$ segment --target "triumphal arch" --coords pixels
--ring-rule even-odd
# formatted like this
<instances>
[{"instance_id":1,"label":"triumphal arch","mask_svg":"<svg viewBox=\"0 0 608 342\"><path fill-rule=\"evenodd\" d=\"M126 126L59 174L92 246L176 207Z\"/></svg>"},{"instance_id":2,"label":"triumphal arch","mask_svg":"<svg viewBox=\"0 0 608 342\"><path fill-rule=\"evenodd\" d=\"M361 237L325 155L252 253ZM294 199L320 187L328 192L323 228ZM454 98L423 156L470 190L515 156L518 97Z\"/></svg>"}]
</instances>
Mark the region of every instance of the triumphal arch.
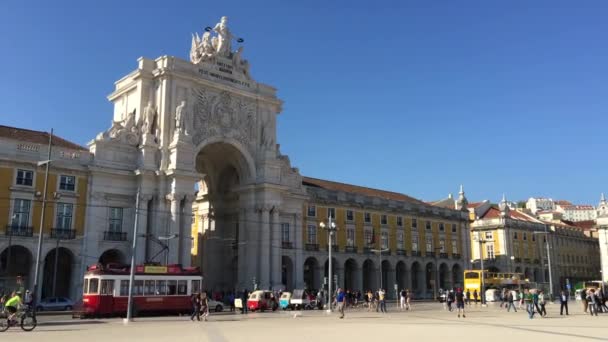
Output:
<instances>
[{"instance_id":1,"label":"triumphal arch","mask_svg":"<svg viewBox=\"0 0 608 342\"><path fill-rule=\"evenodd\" d=\"M113 119L110 127L88 144L95 157L91 170L90 205L87 216L88 233L100 238L86 239L88 255L102 255L107 251L126 260L131 253L130 239L138 238L137 263L150 261L188 265L201 264L207 288L251 288L254 282L261 288L281 288L281 222L288 222L299 231L302 209L306 194L299 171L291 166L288 157L280 153L276 138L276 121L282 105L275 88L256 81L250 72L250 66L243 54L243 40L231 33L227 17L222 17L220 23L192 35L192 43L188 60L172 56L162 56L155 59L139 58L137 68L116 82L115 89L108 97L114 105ZM102 238L108 229L105 217L121 216L121 229L126 235L125 242ZM135 206L138 192L137 236L133 236ZM294 269L294 284L302 284L302 270Z\"/></svg>"}]
</instances>

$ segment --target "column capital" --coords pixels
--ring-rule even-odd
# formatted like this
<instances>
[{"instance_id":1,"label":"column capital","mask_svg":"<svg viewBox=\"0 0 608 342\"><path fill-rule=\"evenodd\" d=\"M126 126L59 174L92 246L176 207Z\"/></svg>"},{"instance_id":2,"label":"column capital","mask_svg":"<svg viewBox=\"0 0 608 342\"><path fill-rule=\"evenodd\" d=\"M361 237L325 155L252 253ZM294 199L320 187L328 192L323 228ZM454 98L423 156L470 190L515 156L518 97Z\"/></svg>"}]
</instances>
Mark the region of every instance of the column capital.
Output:
<instances>
[{"instance_id":1,"label":"column capital","mask_svg":"<svg viewBox=\"0 0 608 342\"><path fill-rule=\"evenodd\" d=\"M181 201L184 197L185 196L184 194L174 193L170 193L165 196L166 200L172 201Z\"/></svg>"},{"instance_id":2,"label":"column capital","mask_svg":"<svg viewBox=\"0 0 608 342\"><path fill-rule=\"evenodd\" d=\"M260 205L256 205L255 210L259 212L270 212L273 208L275 206L268 204L264 204Z\"/></svg>"},{"instance_id":3,"label":"column capital","mask_svg":"<svg viewBox=\"0 0 608 342\"><path fill-rule=\"evenodd\" d=\"M141 193L140 198L142 201L146 201L146 202L151 200L155 197L154 196L153 194L142 194Z\"/></svg>"}]
</instances>

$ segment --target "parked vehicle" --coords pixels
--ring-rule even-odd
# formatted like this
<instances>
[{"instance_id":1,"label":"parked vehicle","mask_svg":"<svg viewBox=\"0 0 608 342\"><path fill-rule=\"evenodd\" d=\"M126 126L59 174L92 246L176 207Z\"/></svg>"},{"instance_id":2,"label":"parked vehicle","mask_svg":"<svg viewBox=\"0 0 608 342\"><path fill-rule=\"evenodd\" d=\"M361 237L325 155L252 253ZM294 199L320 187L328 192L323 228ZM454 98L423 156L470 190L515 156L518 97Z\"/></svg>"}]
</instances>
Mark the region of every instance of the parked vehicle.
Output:
<instances>
[{"instance_id":1,"label":"parked vehicle","mask_svg":"<svg viewBox=\"0 0 608 342\"><path fill-rule=\"evenodd\" d=\"M261 311L270 310L275 311L278 307L278 302L271 291L263 290L259 290L251 293L248 299L247 304L249 311Z\"/></svg>"},{"instance_id":2,"label":"parked vehicle","mask_svg":"<svg viewBox=\"0 0 608 342\"><path fill-rule=\"evenodd\" d=\"M291 298L291 293L289 292L283 292L281 295L279 302L279 305L281 309L285 310L289 308L291 308L290 300Z\"/></svg>"},{"instance_id":3,"label":"parked vehicle","mask_svg":"<svg viewBox=\"0 0 608 342\"><path fill-rule=\"evenodd\" d=\"M222 312L224 307L224 304L221 302L214 300L209 299L208 301L209 311Z\"/></svg>"},{"instance_id":4,"label":"parked vehicle","mask_svg":"<svg viewBox=\"0 0 608 342\"><path fill-rule=\"evenodd\" d=\"M303 289L298 289L294 290L290 299L291 308L297 310L308 309L312 309L310 295L308 291Z\"/></svg>"},{"instance_id":5,"label":"parked vehicle","mask_svg":"<svg viewBox=\"0 0 608 342\"><path fill-rule=\"evenodd\" d=\"M74 307L74 303L71 299L63 297L49 297L51 298L46 298L40 301L36 306L36 311L71 311Z\"/></svg>"}]
</instances>

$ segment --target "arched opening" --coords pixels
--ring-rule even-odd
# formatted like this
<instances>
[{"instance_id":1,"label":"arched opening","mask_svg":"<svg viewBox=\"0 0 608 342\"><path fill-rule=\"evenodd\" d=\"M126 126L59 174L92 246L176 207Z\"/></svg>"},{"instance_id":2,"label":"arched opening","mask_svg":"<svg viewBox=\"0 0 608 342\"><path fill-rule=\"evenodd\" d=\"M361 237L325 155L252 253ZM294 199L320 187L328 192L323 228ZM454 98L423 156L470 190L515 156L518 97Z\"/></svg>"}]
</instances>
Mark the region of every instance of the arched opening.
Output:
<instances>
[{"instance_id":1,"label":"arched opening","mask_svg":"<svg viewBox=\"0 0 608 342\"><path fill-rule=\"evenodd\" d=\"M198 152L195 162L196 170L204 176L195 187L197 191L195 207L200 233L195 249L199 251L195 264L202 265L205 278L205 288L218 291L250 287L254 278L259 287L269 288L269 279L255 279L257 267L263 263L257 250L251 250L262 247L246 239L256 234L247 233L259 230L259 223L251 210L247 211L241 209L251 205L251 198L245 198L239 190L252 176L251 164L237 145L226 142L214 142L206 145ZM191 227L186 225L184 233L190 235Z\"/></svg>"},{"instance_id":2,"label":"arched opening","mask_svg":"<svg viewBox=\"0 0 608 342\"><path fill-rule=\"evenodd\" d=\"M426 289L428 291L432 291L434 287L435 281L435 267L434 263L430 262L426 265L425 269Z\"/></svg>"},{"instance_id":3,"label":"arched opening","mask_svg":"<svg viewBox=\"0 0 608 342\"><path fill-rule=\"evenodd\" d=\"M383 260L382 263L382 272L381 283L378 287L383 289L388 293L392 293L391 288L392 288L394 284L390 284L389 282L390 276L389 272L391 272L391 266L389 261L387 260Z\"/></svg>"},{"instance_id":4,"label":"arched opening","mask_svg":"<svg viewBox=\"0 0 608 342\"><path fill-rule=\"evenodd\" d=\"M463 288L464 286L462 279L463 279L463 271L460 265L459 264L455 264L452 268L452 275L453 287L459 288Z\"/></svg>"},{"instance_id":5,"label":"arched opening","mask_svg":"<svg viewBox=\"0 0 608 342\"><path fill-rule=\"evenodd\" d=\"M533 281L538 282L540 281L540 270L537 268L536 267L533 271Z\"/></svg>"},{"instance_id":6,"label":"arched opening","mask_svg":"<svg viewBox=\"0 0 608 342\"><path fill-rule=\"evenodd\" d=\"M28 284L29 279L28 279L32 266L32 255L28 249L19 245L13 245L9 248L4 249L0 255L0 270L5 277L0 278L0 292L8 291Z\"/></svg>"},{"instance_id":7,"label":"arched opening","mask_svg":"<svg viewBox=\"0 0 608 342\"><path fill-rule=\"evenodd\" d=\"M488 272L495 273L499 273L500 271L498 267L494 266L491 266L487 268Z\"/></svg>"},{"instance_id":8,"label":"arched opening","mask_svg":"<svg viewBox=\"0 0 608 342\"><path fill-rule=\"evenodd\" d=\"M439 268L439 288L442 289L449 289L452 287L450 283L449 270L449 269L447 265L448 264L442 263Z\"/></svg>"},{"instance_id":9,"label":"arched opening","mask_svg":"<svg viewBox=\"0 0 608 342\"><path fill-rule=\"evenodd\" d=\"M41 295L42 298L53 297L69 297L70 282L73 270L73 255L71 251L63 247L52 249L46 256L44 262L43 280L42 284Z\"/></svg>"},{"instance_id":10,"label":"arched opening","mask_svg":"<svg viewBox=\"0 0 608 342\"><path fill-rule=\"evenodd\" d=\"M358 270L356 261L353 259L347 259L344 265L344 285L345 289L350 290L360 290L359 288L360 284L357 284L357 274Z\"/></svg>"},{"instance_id":11,"label":"arched opening","mask_svg":"<svg viewBox=\"0 0 608 342\"><path fill-rule=\"evenodd\" d=\"M106 266L110 264L125 264L125 259L123 255L123 253L116 249L109 249L111 250L107 250L100 256L98 261L101 265Z\"/></svg>"},{"instance_id":12,"label":"arched opening","mask_svg":"<svg viewBox=\"0 0 608 342\"><path fill-rule=\"evenodd\" d=\"M515 268L515 273L522 273L521 266L520 268L519 266Z\"/></svg>"},{"instance_id":13,"label":"arched opening","mask_svg":"<svg viewBox=\"0 0 608 342\"><path fill-rule=\"evenodd\" d=\"M376 286L377 280L376 269L372 260L368 259L363 262L363 287L364 291L371 290L377 290L377 284Z\"/></svg>"},{"instance_id":14,"label":"arched opening","mask_svg":"<svg viewBox=\"0 0 608 342\"><path fill-rule=\"evenodd\" d=\"M531 273L530 269L526 267L524 271L524 278L526 279L530 279L531 275Z\"/></svg>"},{"instance_id":15,"label":"arched opening","mask_svg":"<svg viewBox=\"0 0 608 342\"><path fill-rule=\"evenodd\" d=\"M399 261L396 265L396 270L395 268L396 274L396 282L398 286L399 291L400 291L406 288L407 281L406 277L407 277L406 265L403 261Z\"/></svg>"},{"instance_id":16,"label":"arched opening","mask_svg":"<svg viewBox=\"0 0 608 342\"><path fill-rule=\"evenodd\" d=\"M421 271L421 267L419 263L415 261L412 265L410 275L411 273L412 285L412 289L417 292L421 290L421 282L420 284L421 279L420 275Z\"/></svg>"},{"instance_id":17,"label":"arched opening","mask_svg":"<svg viewBox=\"0 0 608 342\"><path fill-rule=\"evenodd\" d=\"M544 272L544 282L549 282L549 273L548 269L545 269Z\"/></svg>"},{"instance_id":18,"label":"arched opening","mask_svg":"<svg viewBox=\"0 0 608 342\"><path fill-rule=\"evenodd\" d=\"M282 264L281 271L282 269L281 276L281 281L284 286L285 291L286 290L292 290L294 285L293 276L293 263L291 259L287 256L282 256Z\"/></svg>"},{"instance_id":19,"label":"arched opening","mask_svg":"<svg viewBox=\"0 0 608 342\"><path fill-rule=\"evenodd\" d=\"M315 257L310 257L305 260L304 267L304 279L305 285L307 289L316 290L320 289L320 282L317 270L318 270L318 262Z\"/></svg>"}]
</instances>

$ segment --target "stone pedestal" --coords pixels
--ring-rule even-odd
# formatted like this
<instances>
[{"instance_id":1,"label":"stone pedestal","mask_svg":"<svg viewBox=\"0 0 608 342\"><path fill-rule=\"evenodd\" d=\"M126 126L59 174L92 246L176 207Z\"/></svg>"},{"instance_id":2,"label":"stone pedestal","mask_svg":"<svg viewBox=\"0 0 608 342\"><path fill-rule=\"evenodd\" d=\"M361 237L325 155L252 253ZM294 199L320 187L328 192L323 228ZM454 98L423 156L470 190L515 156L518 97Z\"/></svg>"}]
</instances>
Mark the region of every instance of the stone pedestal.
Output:
<instances>
[{"instance_id":1,"label":"stone pedestal","mask_svg":"<svg viewBox=\"0 0 608 342\"><path fill-rule=\"evenodd\" d=\"M139 169L154 170L157 168L156 156L158 149L158 145L155 136L151 134L144 134L142 137L142 142L139 147L140 153L138 163Z\"/></svg>"},{"instance_id":2,"label":"stone pedestal","mask_svg":"<svg viewBox=\"0 0 608 342\"><path fill-rule=\"evenodd\" d=\"M180 134L173 140L169 147L170 157L169 169L188 170L194 170L194 146L192 145L191 136L182 135Z\"/></svg>"}]
</instances>

